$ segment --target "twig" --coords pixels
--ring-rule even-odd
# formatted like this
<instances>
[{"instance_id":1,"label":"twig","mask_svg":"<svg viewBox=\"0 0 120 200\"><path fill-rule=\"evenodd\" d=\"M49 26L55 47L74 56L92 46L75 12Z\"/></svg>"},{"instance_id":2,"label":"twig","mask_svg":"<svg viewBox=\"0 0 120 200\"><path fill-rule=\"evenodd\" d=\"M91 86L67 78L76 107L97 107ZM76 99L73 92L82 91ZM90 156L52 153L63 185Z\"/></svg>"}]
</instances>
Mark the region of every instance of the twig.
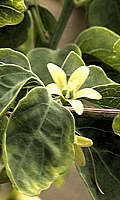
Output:
<instances>
[{"instance_id":1,"label":"twig","mask_svg":"<svg viewBox=\"0 0 120 200\"><path fill-rule=\"evenodd\" d=\"M97 108L93 108L89 107L91 108L84 108L84 115L91 116L91 117L104 118L102 117L107 118L113 119L111 118L113 118L118 114L120 113L120 109L111 109ZM73 108L69 106L64 106L67 108L72 112L75 112Z\"/></svg>"}]
</instances>

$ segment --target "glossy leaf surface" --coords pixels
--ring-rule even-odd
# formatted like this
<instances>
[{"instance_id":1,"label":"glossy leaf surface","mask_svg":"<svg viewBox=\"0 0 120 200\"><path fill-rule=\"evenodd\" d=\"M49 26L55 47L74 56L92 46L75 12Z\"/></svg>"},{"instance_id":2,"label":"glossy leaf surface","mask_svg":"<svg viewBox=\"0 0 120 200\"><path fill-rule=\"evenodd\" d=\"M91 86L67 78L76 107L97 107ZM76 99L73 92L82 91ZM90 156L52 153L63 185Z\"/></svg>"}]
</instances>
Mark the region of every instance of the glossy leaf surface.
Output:
<instances>
[{"instance_id":1,"label":"glossy leaf surface","mask_svg":"<svg viewBox=\"0 0 120 200\"><path fill-rule=\"evenodd\" d=\"M21 192L27 195L32 196L38 195L42 189L48 188L51 183L55 181L71 167L72 161L74 158L73 141L74 143L74 121L73 117L70 112L58 104L53 101L48 94L47 90L42 87L38 87L31 90L26 97L21 100L18 104L13 113L10 119L7 130L4 137L4 143L3 147L4 155L3 157L8 175L14 187L18 189Z\"/></svg>"}]
</instances>

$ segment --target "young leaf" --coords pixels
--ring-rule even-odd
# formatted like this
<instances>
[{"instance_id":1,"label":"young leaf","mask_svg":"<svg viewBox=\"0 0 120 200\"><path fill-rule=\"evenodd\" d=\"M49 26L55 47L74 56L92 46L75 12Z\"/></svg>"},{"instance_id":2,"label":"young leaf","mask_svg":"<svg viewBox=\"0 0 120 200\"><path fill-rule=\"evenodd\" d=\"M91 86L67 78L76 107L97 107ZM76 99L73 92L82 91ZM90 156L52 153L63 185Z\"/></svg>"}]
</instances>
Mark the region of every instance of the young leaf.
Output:
<instances>
[{"instance_id":1,"label":"young leaf","mask_svg":"<svg viewBox=\"0 0 120 200\"><path fill-rule=\"evenodd\" d=\"M34 196L39 194L41 190L43 190L49 187L51 183L55 181L60 175L65 173L70 167L74 158L74 151L73 147L74 139L74 121L73 117L69 111L52 100L48 93L46 88L38 87L31 90L26 97L25 97L19 102L11 116L7 129L4 135L4 139L3 150L4 153L3 158L8 175L14 187L23 193L30 196Z\"/></svg>"},{"instance_id":2,"label":"young leaf","mask_svg":"<svg viewBox=\"0 0 120 200\"><path fill-rule=\"evenodd\" d=\"M63 69L54 64L50 63L49 62L47 66L49 71L49 72L51 75L53 80L61 91L66 85L67 83L66 73L65 75L65 72L62 70Z\"/></svg>"},{"instance_id":3,"label":"young leaf","mask_svg":"<svg viewBox=\"0 0 120 200\"><path fill-rule=\"evenodd\" d=\"M112 122L111 120L97 119L92 117L79 116L75 115L76 124L77 130L82 136L91 138L92 140L94 145L90 148L91 150L84 148L84 152L86 160L86 164L84 167L80 167L80 165L76 165L79 174L82 178L84 181L93 200L111 200L116 199L114 200L119 200L120 190L119 191L120 185L120 172L119 168L120 158L120 137L114 134L112 128Z\"/></svg>"},{"instance_id":4,"label":"young leaf","mask_svg":"<svg viewBox=\"0 0 120 200\"><path fill-rule=\"evenodd\" d=\"M86 162L84 154L80 146L75 144L74 143L75 155L75 162L76 166L78 164L81 166L85 166Z\"/></svg>"},{"instance_id":5,"label":"young leaf","mask_svg":"<svg viewBox=\"0 0 120 200\"><path fill-rule=\"evenodd\" d=\"M73 99L69 100L68 101L77 114L80 115L83 113L83 109L84 109L82 102L79 100L71 100Z\"/></svg>"},{"instance_id":6,"label":"young leaf","mask_svg":"<svg viewBox=\"0 0 120 200\"><path fill-rule=\"evenodd\" d=\"M76 98L80 98L85 97L92 99L97 99L98 100L102 98L101 94L95 90L91 88L86 88L82 89L77 92L76 93Z\"/></svg>"},{"instance_id":7,"label":"young leaf","mask_svg":"<svg viewBox=\"0 0 120 200\"><path fill-rule=\"evenodd\" d=\"M89 68L85 66L80 66L82 67L77 68L71 75L68 81L68 87L69 85L72 86L73 85L76 89L77 91L80 87L81 89L81 87L88 77L89 75Z\"/></svg>"},{"instance_id":8,"label":"young leaf","mask_svg":"<svg viewBox=\"0 0 120 200\"><path fill-rule=\"evenodd\" d=\"M79 55L81 55L81 52L79 48L74 44L72 44L65 46L63 49L53 50L46 48L38 48L31 50L28 54L28 58L32 67L32 71L36 74L37 74L40 79L42 80L45 85L49 85L48 84L53 82L50 74L47 68L47 64L50 63L57 64L55 65L62 66L63 63L68 54L72 51L74 51Z\"/></svg>"}]
</instances>

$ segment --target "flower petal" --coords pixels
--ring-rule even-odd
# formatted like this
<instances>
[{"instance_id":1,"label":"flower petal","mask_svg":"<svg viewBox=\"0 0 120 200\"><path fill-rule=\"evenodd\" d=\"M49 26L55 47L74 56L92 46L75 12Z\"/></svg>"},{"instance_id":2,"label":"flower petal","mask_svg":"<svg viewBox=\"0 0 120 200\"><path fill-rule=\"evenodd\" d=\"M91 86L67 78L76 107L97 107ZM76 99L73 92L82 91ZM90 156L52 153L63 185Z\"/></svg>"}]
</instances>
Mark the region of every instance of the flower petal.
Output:
<instances>
[{"instance_id":1,"label":"flower petal","mask_svg":"<svg viewBox=\"0 0 120 200\"><path fill-rule=\"evenodd\" d=\"M84 154L80 146L76 144L74 144L75 156L75 164L79 164L81 166L85 166L86 162Z\"/></svg>"},{"instance_id":2,"label":"flower petal","mask_svg":"<svg viewBox=\"0 0 120 200\"><path fill-rule=\"evenodd\" d=\"M54 81L57 85L60 90L64 87L66 86L67 82L67 78L65 73L61 68L54 64L50 63L49 62L47 66L50 73Z\"/></svg>"},{"instance_id":3,"label":"flower petal","mask_svg":"<svg viewBox=\"0 0 120 200\"><path fill-rule=\"evenodd\" d=\"M97 99L98 100L102 98L101 94L95 90L91 88L86 88L82 89L77 92L76 91L75 98L86 97L92 99Z\"/></svg>"},{"instance_id":4,"label":"flower petal","mask_svg":"<svg viewBox=\"0 0 120 200\"><path fill-rule=\"evenodd\" d=\"M93 143L91 139L81 136L79 136L75 135L75 139L74 143L80 146L81 147L89 147L93 145Z\"/></svg>"},{"instance_id":5,"label":"flower petal","mask_svg":"<svg viewBox=\"0 0 120 200\"><path fill-rule=\"evenodd\" d=\"M83 112L83 105L81 101L79 100L71 100L67 99L67 100L71 105L72 107L78 115L81 115Z\"/></svg>"},{"instance_id":6,"label":"flower petal","mask_svg":"<svg viewBox=\"0 0 120 200\"><path fill-rule=\"evenodd\" d=\"M61 91L57 86L55 83L50 83L52 84L49 84L45 87L47 88L49 93L51 94L60 95L58 96L63 96Z\"/></svg>"},{"instance_id":7,"label":"flower petal","mask_svg":"<svg viewBox=\"0 0 120 200\"><path fill-rule=\"evenodd\" d=\"M89 74L89 68L85 66L81 66L83 67L80 67L73 72L70 77L68 81L68 85L70 85L75 86L73 87L77 90L80 88L87 78Z\"/></svg>"}]
</instances>

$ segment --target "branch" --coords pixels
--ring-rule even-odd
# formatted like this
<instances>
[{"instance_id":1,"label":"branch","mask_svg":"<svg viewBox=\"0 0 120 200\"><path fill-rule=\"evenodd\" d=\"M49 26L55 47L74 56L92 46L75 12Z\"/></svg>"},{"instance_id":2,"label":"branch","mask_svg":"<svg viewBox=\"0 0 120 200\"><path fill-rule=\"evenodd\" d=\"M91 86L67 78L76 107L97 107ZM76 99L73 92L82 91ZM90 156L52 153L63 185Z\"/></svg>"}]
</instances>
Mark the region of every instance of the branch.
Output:
<instances>
[{"instance_id":1,"label":"branch","mask_svg":"<svg viewBox=\"0 0 120 200\"><path fill-rule=\"evenodd\" d=\"M112 109L98 108L84 108L83 116L94 117L99 118L103 118L110 119L110 120L114 118L116 115L120 113L120 109ZM72 112L76 112L75 111L72 107L68 106L64 106L67 108Z\"/></svg>"}]
</instances>

